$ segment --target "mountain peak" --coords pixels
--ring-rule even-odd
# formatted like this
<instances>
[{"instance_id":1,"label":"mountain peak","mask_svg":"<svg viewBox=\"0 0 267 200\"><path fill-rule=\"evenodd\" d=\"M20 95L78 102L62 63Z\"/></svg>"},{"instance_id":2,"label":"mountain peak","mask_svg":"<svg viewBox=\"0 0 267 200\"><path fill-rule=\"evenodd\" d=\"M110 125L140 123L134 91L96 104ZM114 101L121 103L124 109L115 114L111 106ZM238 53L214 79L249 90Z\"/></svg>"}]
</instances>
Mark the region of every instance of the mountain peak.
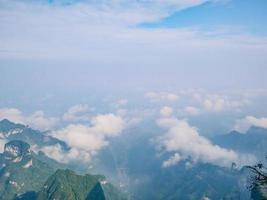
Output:
<instances>
[{"instance_id":1,"label":"mountain peak","mask_svg":"<svg viewBox=\"0 0 267 200\"><path fill-rule=\"evenodd\" d=\"M230 135L238 135L243 134L235 130L233 130L229 133L227 134Z\"/></svg>"},{"instance_id":2,"label":"mountain peak","mask_svg":"<svg viewBox=\"0 0 267 200\"><path fill-rule=\"evenodd\" d=\"M37 200L54 199L68 199L73 199L82 200L86 199L95 200L104 200L108 199L125 200L126 198L114 187L108 183L102 185L100 181L98 175L92 175L88 174L84 175L77 175L74 171L67 169L58 169L53 175L49 177L44 186L38 194ZM105 192L106 188L108 190Z\"/></svg>"},{"instance_id":3,"label":"mountain peak","mask_svg":"<svg viewBox=\"0 0 267 200\"><path fill-rule=\"evenodd\" d=\"M12 123L12 122L5 118L6 119L1 120L0 123L5 123L9 124Z\"/></svg>"},{"instance_id":4,"label":"mountain peak","mask_svg":"<svg viewBox=\"0 0 267 200\"><path fill-rule=\"evenodd\" d=\"M29 153L30 153L30 145L28 143L18 140L14 140L12 141L11 141L5 144L4 150L4 154L10 157L16 157L25 155Z\"/></svg>"},{"instance_id":5,"label":"mountain peak","mask_svg":"<svg viewBox=\"0 0 267 200\"><path fill-rule=\"evenodd\" d=\"M4 120L3 118L0 122L0 125L3 126L14 126L17 124L13 122L5 118Z\"/></svg>"},{"instance_id":6,"label":"mountain peak","mask_svg":"<svg viewBox=\"0 0 267 200\"><path fill-rule=\"evenodd\" d=\"M0 128L1 132L8 132L15 129L24 129L25 127L24 125L16 123L13 122L8 120L9 119L4 119L0 121Z\"/></svg>"},{"instance_id":7,"label":"mountain peak","mask_svg":"<svg viewBox=\"0 0 267 200\"><path fill-rule=\"evenodd\" d=\"M0 120L0 127L4 128L8 128L16 126L14 125L16 124L12 122L5 118L5 119Z\"/></svg>"}]
</instances>

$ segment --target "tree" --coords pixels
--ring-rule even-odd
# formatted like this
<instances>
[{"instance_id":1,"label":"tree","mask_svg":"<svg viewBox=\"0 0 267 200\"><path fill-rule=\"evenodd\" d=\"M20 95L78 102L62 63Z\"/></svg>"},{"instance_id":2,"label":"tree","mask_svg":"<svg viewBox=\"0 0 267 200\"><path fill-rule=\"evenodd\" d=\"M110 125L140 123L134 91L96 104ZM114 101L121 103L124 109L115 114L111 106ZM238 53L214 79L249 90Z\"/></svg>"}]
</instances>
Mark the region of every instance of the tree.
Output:
<instances>
[{"instance_id":1,"label":"tree","mask_svg":"<svg viewBox=\"0 0 267 200\"><path fill-rule=\"evenodd\" d=\"M252 177L251 175L250 180L251 182L249 187L252 188L256 186L260 186L267 185L267 168L261 163L259 163L253 166L247 166L247 167L252 173Z\"/></svg>"},{"instance_id":2,"label":"tree","mask_svg":"<svg viewBox=\"0 0 267 200\"><path fill-rule=\"evenodd\" d=\"M251 175L249 181L250 181L249 186L248 186L251 192L251 198L254 199L267 199L266 194L261 194L260 188L266 188L267 186L267 168L261 163L259 163L253 166L245 166L251 171Z\"/></svg>"}]
</instances>

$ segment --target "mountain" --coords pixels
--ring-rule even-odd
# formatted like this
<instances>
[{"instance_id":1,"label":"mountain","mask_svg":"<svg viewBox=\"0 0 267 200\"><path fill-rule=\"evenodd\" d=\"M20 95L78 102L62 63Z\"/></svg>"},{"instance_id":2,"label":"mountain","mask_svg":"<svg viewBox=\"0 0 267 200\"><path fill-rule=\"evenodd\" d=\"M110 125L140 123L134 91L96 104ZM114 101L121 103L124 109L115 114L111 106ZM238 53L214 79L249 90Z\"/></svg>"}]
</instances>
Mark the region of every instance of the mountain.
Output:
<instances>
[{"instance_id":1,"label":"mountain","mask_svg":"<svg viewBox=\"0 0 267 200\"><path fill-rule=\"evenodd\" d=\"M212 140L214 143L222 147L234 150L238 152L254 154L259 160L264 161L267 154L267 129L262 128L253 126L245 133L240 133L236 131L233 131L228 134L216 136Z\"/></svg>"},{"instance_id":2,"label":"mountain","mask_svg":"<svg viewBox=\"0 0 267 200\"><path fill-rule=\"evenodd\" d=\"M17 124L10 121L6 119L5 119L1 121L0 122L0 139L7 141L19 140L27 143L33 147L39 147L36 149L46 146L60 145L61 146L63 150L68 150L68 147L65 142L62 141L48 135L47 132L43 132L36 130L32 129L29 127L21 124ZM43 161L45 163L49 164L52 168L56 169L61 168L66 168L66 165L65 165L54 160L48 157L41 151L40 150L37 154L33 154L33 156L37 156L39 160Z\"/></svg>"},{"instance_id":3,"label":"mountain","mask_svg":"<svg viewBox=\"0 0 267 200\"><path fill-rule=\"evenodd\" d=\"M47 133L32 129L29 127L21 124L17 124L10 121L6 119L3 119L0 123L0 139L3 139L7 141L16 140L20 140L26 142L31 145L36 145L39 147L58 144L65 149L68 149L67 145L62 141L48 135L47 134Z\"/></svg>"},{"instance_id":4,"label":"mountain","mask_svg":"<svg viewBox=\"0 0 267 200\"><path fill-rule=\"evenodd\" d=\"M68 169L60 169L56 170L48 164L53 162L47 158L48 163L43 162L44 158L40 161L39 157L45 156L43 155L32 152L28 143L18 140L13 140L5 144L4 152L0 154L0 199L9 200L50 200L54 199L79 200L125 200L126 198L113 185L109 183L103 175L91 175L87 174L83 176L75 174L76 173Z\"/></svg>"},{"instance_id":5,"label":"mountain","mask_svg":"<svg viewBox=\"0 0 267 200\"><path fill-rule=\"evenodd\" d=\"M150 173L148 177L144 180L142 184L136 185L133 191L135 199L143 199L174 200L178 199L189 200L195 200L207 198L212 199L236 200L240 199L244 200L249 198L249 191L246 190L246 179L247 175L244 169L241 170L224 168L216 166L210 164L196 163L192 166L188 166L187 161L183 161L175 166L167 168L162 168L154 169L154 172Z\"/></svg>"},{"instance_id":6,"label":"mountain","mask_svg":"<svg viewBox=\"0 0 267 200\"><path fill-rule=\"evenodd\" d=\"M189 200L203 199L207 198L214 199L232 200L239 199L246 200L250 198L250 194L247 188L247 178L249 173L246 169L226 168L217 166L207 163L195 163L189 158L178 163L177 165L166 168L162 167L162 162L170 156L166 154L159 154L151 139L160 133L159 128L146 124L137 128L131 129L120 137L110 141L109 146L98 153L98 156L93 158L92 163L93 167L90 172L96 174L104 174L115 183L134 200L174 200L178 199ZM125 199L118 190L106 181L105 177L92 175L79 175L70 170L54 170L57 168L64 168L41 152L35 154L30 151L27 144L20 145L17 140L15 149L24 149L18 152L25 152L23 157L29 154L33 160L37 160L41 163L46 164L51 170L37 187L32 187L21 191L14 191L8 192L14 194L20 194L17 199L29 200L62 199L70 200L74 199L105 200ZM242 152L246 152L246 148L241 145L244 144L249 147L247 152L254 152L259 154L265 149L266 135L265 129L253 127L245 134L235 132L222 136L214 138L214 143ZM11 137L13 128L6 129L2 128L0 133L5 133L6 138ZM13 164L18 162L13 158L6 161L5 156L1 156L0 160ZM3 121L11 126L21 127L32 130L28 127L14 124L8 121ZM9 151L10 148L5 148L3 155L8 155L14 151ZM43 136L39 137L41 146L42 137L46 137L46 133L38 132ZM11 179L13 185L19 182L15 179ZM4 175L1 168L0 174ZM26 130L23 134L29 134ZM22 180L28 180L26 176ZM0 122L0 129L3 122ZM19 167L23 168L24 164Z\"/></svg>"},{"instance_id":7,"label":"mountain","mask_svg":"<svg viewBox=\"0 0 267 200\"><path fill-rule=\"evenodd\" d=\"M45 163L37 159L35 154L30 150L30 145L22 141L17 140L13 140L5 144L4 151L0 156L0 199L10 200L15 198L26 192L34 191L38 191L42 186L46 180L55 170Z\"/></svg>"},{"instance_id":8,"label":"mountain","mask_svg":"<svg viewBox=\"0 0 267 200\"><path fill-rule=\"evenodd\" d=\"M135 200L174 200L178 199L187 200L200 200L206 197L213 199L229 199L236 200L240 199L245 200L249 199L250 193L247 189L246 184L248 171L244 169L226 168L213 165L208 163L194 162L189 158L183 161L180 161L177 165L169 167L162 167L163 161L167 159L169 155L159 153L150 139L161 134L157 127L153 128L153 125L145 124L137 128L131 130L115 140L110 140L109 148L101 151L98 155L98 169L104 170L100 172L112 176L112 172L116 175L120 186Z\"/></svg>"},{"instance_id":9,"label":"mountain","mask_svg":"<svg viewBox=\"0 0 267 200\"><path fill-rule=\"evenodd\" d=\"M48 200L53 199L68 200L122 200L127 199L122 196L118 190L110 184L107 181L104 176L95 175L91 175L87 174L83 176L82 175L78 175L74 172L70 170L57 170L46 182L39 193L37 195L37 200Z\"/></svg>"}]
</instances>

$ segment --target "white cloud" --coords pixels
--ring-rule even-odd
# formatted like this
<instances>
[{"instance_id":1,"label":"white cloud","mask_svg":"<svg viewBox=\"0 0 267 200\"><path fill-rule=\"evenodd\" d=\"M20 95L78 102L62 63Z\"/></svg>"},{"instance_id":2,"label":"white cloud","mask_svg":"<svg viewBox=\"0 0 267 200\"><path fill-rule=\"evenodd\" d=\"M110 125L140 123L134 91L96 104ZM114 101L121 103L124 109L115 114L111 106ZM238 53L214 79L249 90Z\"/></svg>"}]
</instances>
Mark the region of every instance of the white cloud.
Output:
<instances>
[{"instance_id":1,"label":"white cloud","mask_svg":"<svg viewBox=\"0 0 267 200\"><path fill-rule=\"evenodd\" d=\"M58 145L50 146L46 146L40 149L37 150L40 151L44 152L47 156L56 160L62 163L67 163L75 161L80 161L78 162L86 163L90 161L91 159L92 154L90 152L80 149L76 148L72 148L68 151L63 150L61 146L57 144Z\"/></svg>"},{"instance_id":2,"label":"white cloud","mask_svg":"<svg viewBox=\"0 0 267 200\"><path fill-rule=\"evenodd\" d=\"M206 99L204 102L204 108L209 111L214 111L218 112L222 110L223 110L224 100L225 99L217 99L213 101L209 99Z\"/></svg>"},{"instance_id":3,"label":"white cloud","mask_svg":"<svg viewBox=\"0 0 267 200\"><path fill-rule=\"evenodd\" d=\"M107 114L103 115L98 115L92 119L92 127L95 132L98 132L106 135L107 136L115 136L117 135L123 130L124 126L124 122L122 118L117 116L113 114Z\"/></svg>"},{"instance_id":4,"label":"white cloud","mask_svg":"<svg viewBox=\"0 0 267 200\"><path fill-rule=\"evenodd\" d=\"M182 160L182 159L179 153L175 153L174 155L169 158L169 159L164 161L162 165L164 167L169 167L176 164L181 160Z\"/></svg>"},{"instance_id":5,"label":"white cloud","mask_svg":"<svg viewBox=\"0 0 267 200\"><path fill-rule=\"evenodd\" d=\"M122 118L113 114L106 114L102 115L98 115L91 119L91 126L87 126L79 124L73 124L69 125L65 128L52 132L51 135L65 142L71 147L71 151L67 153L67 157L66 160L69 160L74 155L78 154L79 151L83 159L88 158L86 161L99 150L108 144L108 140L109 138L118 136L124 128L125 124ZM45 151L52 155L60 160L65 159L60 157L61 148L60 150L59 147L54 147L49 149L45 149Z\"/></svg>"},{"instance_id":6,"label":"white cloud","mask_svg":"<svg viewBox=\"0 0 267 200\"><path fill-rule=\"evenodd\" d=\"M203 106L206 111L213 112L220 112L230 110L238 110L243 106L248 104L248 101L246 100L240 99L242 100L233 100L228 97L219 95L207 95L205 99L203 101Z\"/></svg>"},{"instance_id":7,"label":"white cloud","mask_svg":"<svg viewBox=\"0 0 267 200\"><path fill-rule=\"evenodd\" d=\"M145 94L145 97L151 100L152 101L168 101L173 102L179 100L179 96L173 93L163 92L149 92Z\"/></svg>"},{"instance_id":8,"label":"white cloud","mask_svg":"<svg viewBox=\"0 0 267 200\"><path fill-rule=\"evenodd\" d=\"M0 139L0 152L1 154L4 150L4 147L7 142L7 141L1 138Z\"/></svg>"},{"instance_id":9,"label":"white cloud","mask_svg":"<svg viewBox=\"0 0 267 200\"><path fill-rule=\"evenodd\" d=\"M25 123L34 128L41 130L49 130L55 127L58 122L58 119L53 117L46 117L43 111L37 111L25 118Z\"/></svg>"},{"instance_id":10,"label":"white cloud","mask_svg":"<svg viewBox=\"0 0 267 200\"><path fill-rule=\"evenodd\" d=\"M125 120L124 121L125 128L128 128L135 127L142 122L145 117L141 114L137 112L136 111L136 110L119 109L116 111L116 115L121 117Z\"/></svg>"},{"instance_id":11,"label":"white cloud","mask_svg":"<svg viewBox=\"0 0 267 200\"><path fill-rule=\"evenodd\" d=\"M240 165L246 164L254 161L254 157L250 155L241 155L237 153L232 150L225 149L213 144L206 138L200 135L195 127L191 127L185 120L179 120L175 118L163 118L158 120L158 125L163 128L167 128L167 132L163 135L157 138L156 140L160 148L164 151L169 152L175 154L171 158L166 161L164 161L163 166L170 166L178 163L181 159L190 158L194 161L200 161L206 163L212 163L212 164L226 167L230 167L232 162L236 162L239 166Z\"/></svg>"},{"instance_id":12,"label":"white cloud","mask_svg":"<svg viewBox=\"0 0 267 200\"><path fill-rule=\"evenodd\" d=\"M234 127L234 130L236 130L242 133L245 133L251 126L255 126L263 128L267 128L267 118L263 117L264 118L257 118L253 116L246 116L245 118L237 120Z\"/></svg>"},{"instance_id":13,"label":"white cloud","mask_svg":"<svg viewBox=\"0 0 267 200\"><path fill-rule=\"evenodd\" d=\"M195 116L199 114L199 112L200 112L198 108L192 106L188 106L184 108L184 110L187 114Z\"/></svg>"},{"instance_id":14,"label":"white cloud","mask_svg":"<svg viewBox=\"0 0 267 200\"><path fill-rule=\"evenodd\" d=\"M19 123L23 123L24 119L21 111L15 108L1 108L0 111L0 120L7 119L14 122Z\"/></svg>"},{"instance_id":15,"label":"white cloud","mask_svg":"<svg viewBox=\"0 0 267 200\"><path fill-rule=\"evenodd\" d=\"M173 111L173 109L172 108L168 106L163 106L165 107L161 108L160 113L163 117L167 117L172 115Z\"/></svg>"},{"instance_id":16,"label":"white cloud","mask_svg":"<svg viewBox=\"0 0 267 200\"><path fill-rule=\"evenodd\" d=\"M243 94L246 94L246 90L230 90L218 91L218 93L213 93L213 92L202 89L187 89L185 90L180 90L179 93L182 99L181 102L186 102L185 107L183 110L185 113L193 115L197 115L204 112L216 113L223 112L241 112L243 108L251 104L251 99L247 96Z\"/></svg>"},{"instance_id":17,"label":"white cloud","mask_svg":"<svg viewBox=\"0 0 267 200\"><path fill-rule=\"evenodd\" d=\"M88 113L86 113L90 110L89 109L88 105L84 104L85 105L81 104L76 104L78 105L75 105L69 108L66 113L63 114L63 120L68 121L88 121L89 119Z\"/></svg>"},{"instance_id":18,"label":"white cloud","mask_svg":"<svg viewBox=\"0 0 267 200\"><path fill-rule=\"evenodd\" d=\"M32 114L28 115L24 115L19 109L13 108L0 108L0 120L5 119L7 119L13 122L28 125L34 128L41 130L47 130L51 129L56 126L57 122L58 124L58 119L53 117L46 117L43 111L37 111Z\"/></svg>"}]
</instances>

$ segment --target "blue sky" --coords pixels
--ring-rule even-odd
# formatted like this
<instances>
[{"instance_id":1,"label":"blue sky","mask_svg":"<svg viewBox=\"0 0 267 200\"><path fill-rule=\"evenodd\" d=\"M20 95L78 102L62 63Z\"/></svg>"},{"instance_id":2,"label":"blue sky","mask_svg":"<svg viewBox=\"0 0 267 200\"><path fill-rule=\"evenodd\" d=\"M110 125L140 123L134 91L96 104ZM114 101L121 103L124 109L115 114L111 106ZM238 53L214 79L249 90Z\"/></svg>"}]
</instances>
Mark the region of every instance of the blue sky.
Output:
<instances>
[{"instance_id":1,"label":"blue sky","mask_svg":"<svg viewBox=\"0 0 267 200\"><path fill-rule=\"evenodd\" d=\"M10 91L21 91L21 87L29 87L33 92L40 87L48 92L62 90L66 85L79 91L84 91L89 88L100 91L116 90L120 91L132 88L138 91L153 90L170 90L178 88L208 88L213 90L227 88L265 88L267 84L266 76L267 50L266 25L266 15L267 4L265 0L225 0L215 1L199 0L133 1L128 0L110 1L106 0L96 1L33 1L0 0L0 65L0 72L6 76L1 79L1 88L6 94ZM23 84L12 81L24 76L28 77ZM86 82L87 77L92 81ZM31 81L37 82L32 86ZM7 85L11 87L6 91ZM63 70L67 67L71 70ZM43 75L37 72L42 71Z\"/></svg>"},{"instance_id":2,"label":"blue sky","mask_svg":"<svg viewBox=\"0 0 267 200\"><path fill-rule=\"evenodd\" d=\"M164 27L178 28L193 27L214 30L219 27L225 27L233 30L234 31L245 31L252 34L266 35L267 31L267 16L266 12L267 8L267 1L263 0L230 0L232 1L220 2L207 2L202 4L198 6L192 7L176 12L165 18L153 23L146 23L142 25L145 27L155 28Z\"/></svg>"},{"instance_id":3,"label":"blue sky","mask_svg":"<svg viewBox=\"0 0 267 200\"><path fill-rule=\"evenodd\" d=\"M156 28L177 28L194 27L201 28L209 30L213 30L219 27L227 27L236 31L240 31L242 30L252 34L266 35L267 31L267 24L266 26L267 16L266 12L267 8L267 2L264 0L220 0L218 1L195 1L197 3L175 11L175 8L168 8L170 11L166 16L153 22L147 22L141 23L141 27ZM53 6L53 5L70 6L79 3L83 2L90 3L90 1L64 0L61 1L49 0L48 3ZM129 5L129 2L118 1L126 7ZM148 2L154 2L152 1L147 1L146 4L147 8L152 5ZM103 3L108 1L102 1ZM144 1L138 1L141 2L146 2Z\"/></svg>"}]
</instances>

